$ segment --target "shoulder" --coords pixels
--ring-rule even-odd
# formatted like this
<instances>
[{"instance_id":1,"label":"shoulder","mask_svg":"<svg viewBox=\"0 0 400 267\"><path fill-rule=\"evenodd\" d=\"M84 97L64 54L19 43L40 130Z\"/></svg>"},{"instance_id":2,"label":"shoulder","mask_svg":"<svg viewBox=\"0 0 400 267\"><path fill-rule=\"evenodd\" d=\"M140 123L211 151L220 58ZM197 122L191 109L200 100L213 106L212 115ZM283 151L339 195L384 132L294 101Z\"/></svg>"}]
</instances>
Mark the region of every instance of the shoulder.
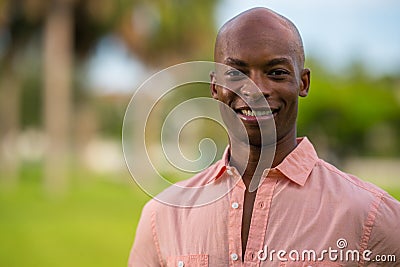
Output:
<instances>
[{"instance_id":1,"label":"shoulder","mask_svg":"<svg viewBox=\"0 0 400 267\"><path fill-rule=\"evenodd\" d=\"M224 171L224 165L221 160L220 160L192 177L188 179L173 184L151 199L144 207L143 212L149 214L156 212L166 214L164 213L176 212L180 208L194 207L209 203L219 198L217 196L222 196L226 190L226 184L213 181Z\"/></svg>"},{"instance_id":2,"label":"shoulder","mask_svg":"<svg viewBox=\"0 0 400 267\"><path fill-rule=\"evenodd\" d=\"M400 210L400 202L396 200L385 191L374 184L364 181L354 175L342 171L330 164L322 160L318 160L311 173L308 182L313 189L319 191L322 199L334 208L343 210L352 215L353 218L358 216L363 222L369 216L368 220L376 220L380 213L385 214L390 214L382 211L386 209L391 209Z\"/></svg>"},{"instance_id":3,"label":"shoulder","mask_svg":"<svg viewBox=\"0 0 400 267\"><path fill-rule=\"evenodd\" d=\"M342 200L342 202L359 209L368 210L372 219L376 219L385 217L390 218L397 218L397 222L400 223L400 202L389 195L386 191L375 185L369 182L364 181L354 175L342 171L330 164L320 159L315 166L311 175L315 176L314 178L321 179L326 191L330 191Z\"/></svg>"},{"instance_id":4,"label":"shoulder","mask_svg":"<svg viewBox=\"0 0 400 267\"><path fill-rule=\"evenodd\" d=\"M385 198L390 197L387 192L375 185L371 183L364 181L358 177L340 170L336 167L331 164L319 159L316 164L311 174L321 179L325 186L335 190L337 194L344 196L347 194L349 197L362 199L381 198Z\"/></svg>"},{"instance_id":5,"label":"shoulder","mask_svg":"<svg viewBox=\"0 0 400 267\"><path fill-rule=\"evenodd\" d=\"M352 222L361 224L362 230L360 247L364 249L375 249L377 252L386 250L394 253L400 257L400 245L399 247L400 233L400 202L389 195L386 191L371 183L364 181L353 175L342 171L330 164L322 160L318 160L311 174L311 183L321 184L320 187L325 199L332 201L337 209L345 211L346 224L350 225Z\"/></svg>"}]
</instances>

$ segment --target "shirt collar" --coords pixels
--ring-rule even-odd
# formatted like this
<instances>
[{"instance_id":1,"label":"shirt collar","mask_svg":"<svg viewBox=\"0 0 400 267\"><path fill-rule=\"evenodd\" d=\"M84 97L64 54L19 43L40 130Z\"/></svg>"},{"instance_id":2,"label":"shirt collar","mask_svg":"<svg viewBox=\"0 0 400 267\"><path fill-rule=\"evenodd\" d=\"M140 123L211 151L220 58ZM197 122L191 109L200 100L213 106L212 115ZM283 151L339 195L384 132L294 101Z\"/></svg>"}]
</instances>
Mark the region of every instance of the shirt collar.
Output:
<instances>
[{"instance_id":1,"label":"shirt collar","mask_svg":"<svg viewBox=\"0 0 400 267\"><path fill-rule=\"evenodd\" d=\"M310 174L318 159L317 154L312 144L306 136L302 138L298 138L297 141L298 144L294 150L277 166L275 168L288 178L299 185L304 186Z\"/></svg>"},{"instance_id":2,"label":"shirt collar","mask_svg":"<svg viewBox=\"0 0 400 267\"><path fill-rule=\"evenodd\" d=\"M265 173L271 170L277 170L290 180L303 187L318 159L317 154L312 144L306 136L302 138L297 138L297 146L279 165L274 168L269 169L264 172ZM227 169L229 165L229 145L225 150L222 159L217 162L215 166L215 170L209 182L215 181L216 180L223 175L223 174Z\"/></svg>"},{"instance_id":3,"label":"shirt collar","mask_svg":"<svg viewBox=\"0 0 400 267\"><path fill-rule=\"evenodd\" d=\"M215 166L213 174L207 182L208 183L214 182L216 180L222 176L227 169L229 165L229 159L230 155L229 150L229 146L227 146L224 152L221 160L217 161L214 165Z\"/></svg>"}]
</instances>

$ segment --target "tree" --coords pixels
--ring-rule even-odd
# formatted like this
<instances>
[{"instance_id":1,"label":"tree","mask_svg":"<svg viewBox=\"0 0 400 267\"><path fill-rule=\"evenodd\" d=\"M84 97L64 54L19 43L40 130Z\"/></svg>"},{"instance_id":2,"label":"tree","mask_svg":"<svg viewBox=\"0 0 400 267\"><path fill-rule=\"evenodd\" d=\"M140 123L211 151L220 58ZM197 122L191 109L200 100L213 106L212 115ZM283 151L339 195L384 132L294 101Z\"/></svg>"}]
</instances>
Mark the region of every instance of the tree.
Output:
<instances>
[{"instance_id":1,"label":"tree","mask_svg":"<svg viewBox=\"0 0 400 267\"><path fill-rule=\"evenodd\" d=\"M47 150L45 164L45 171L46 185L50 192L57 192L65 187L67 172L66 163L69 155L71 107L71 90L73 54L73 21L71 1L67 0L55 0L49 8L45 23L44 32L44 73L43 71L45 108L44 110L45 126L47 137Z\"/></svg>"},{"instance_id":2,"label":"tree","mask_svg":"<svg viewBox=\"0 0 400 267\"><path fill-rule=\"evenodd\" d=\"M69 140L71 132L70 127L74 117L73 111L75 87L73 81L75 73L88 58L99 40L108 34L115 34L125 41L132 52L147 65L156 66L166 66L183 60L200 59L211 58L214 31L213 10L217 0L194 1L166 0L147 1L131 0L110 1L106 0L31 0L27 1L5 0L0 3L0 28L10 36L10 41L3 52L1 76L10 78L8 84L14 84L14 90L9 86L4 86L5 79L1 79L3 84L0 88L1 101L7 102L8 105L1 105L2 114L13 114L9 116L1 116L1 122L6 121L0 130L0 140L4 140L5 132L12 132L11 136L16 137L17 133L12 129L18 129L20 107L19 90L24 77L12 67L16 57L29 48L32 42L38 39L43 41L42 51L35 51L42 54L42 78L44 89L40 92L43 96L44 107L42 120L49 140L48 153L46 157L47 188L61 187L65 182L65 170L61 165L67 156L70 145Z\"/></svg>"}]
</instances>

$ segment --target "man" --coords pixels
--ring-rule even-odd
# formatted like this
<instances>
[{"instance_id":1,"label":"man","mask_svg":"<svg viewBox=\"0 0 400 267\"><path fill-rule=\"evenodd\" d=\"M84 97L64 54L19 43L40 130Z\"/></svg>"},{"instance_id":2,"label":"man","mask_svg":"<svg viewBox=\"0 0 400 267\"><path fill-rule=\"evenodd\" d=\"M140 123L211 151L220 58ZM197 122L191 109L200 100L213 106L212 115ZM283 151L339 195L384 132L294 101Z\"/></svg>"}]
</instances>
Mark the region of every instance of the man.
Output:
<instances>
[{"instance_id":1,"label":"man","mask_svg":"<svg viewBox=\"0 0 400 267\"><path fill-rule=\"evenodd\" d=\"M395 266L394 257L400 262L400 203L380 189L353 176L342 172L319 158L310 142L305 138L296 139L296 122L299 96L307 96L310 84L310 70L304 68L304 52L301 38L295 26L286 18L268 9L256 7L241 14L226 23L219 31L215 47L215 62L227 65L211 75L211 91L213 98L221 102L221 114L228 128L230 145L222 159L204 171L180 184L184 186L200 186L210 185L210 189L220 183L235 181L227 194L208 204L197 207L183 207L171 206L152 200L144 207L129 261L129 266L377 266L380 260L385 260L384 266ZM237 130L237 121L243 124L244 131ZM185 194L175 194L174 198L186 198ZM258 88L246 82L247 76ZM205 191L200 194L193 194L192 198L199 198Z\"/></svg>"}]
</instances>

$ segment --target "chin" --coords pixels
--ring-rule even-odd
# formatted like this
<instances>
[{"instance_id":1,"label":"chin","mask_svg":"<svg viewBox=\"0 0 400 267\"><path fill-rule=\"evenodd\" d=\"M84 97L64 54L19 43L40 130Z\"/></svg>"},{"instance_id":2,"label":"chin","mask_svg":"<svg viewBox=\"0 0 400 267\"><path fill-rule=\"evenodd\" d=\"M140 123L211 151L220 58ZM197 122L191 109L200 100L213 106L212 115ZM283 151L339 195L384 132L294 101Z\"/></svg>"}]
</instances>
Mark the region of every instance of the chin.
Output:
<instances>
[{"instance_id":1,"label":"chin","mask_svg":"<svg viewBox=\"0 0 400 267\"><path fill-rule=\"evenodd\" d=\"M261 124L262 128L260 128L257 124L257 127L246 127L248 137L250 145L261 146L266 146L275 145L277 136L276 134L275 125L273 124L268 123L266 124Z\"/></svg>"},{"instance_id":2,"label":"chin","mask_svg":"<svg viewBox=\"0 0 400 267\"><path fill-rule=\"evenodd\" d=\"M237 131L237 128L230 128L232 129L228 129L230 139L233 140L248 144L248 145L255 146L269 146L276 145L276 134L274 130L275 129L268 131L263 131L263 135L261 137L261 132L257 129L251 128L253 129L246 129L246 132L241 131Z\"/></svg>"}]
</instances>

